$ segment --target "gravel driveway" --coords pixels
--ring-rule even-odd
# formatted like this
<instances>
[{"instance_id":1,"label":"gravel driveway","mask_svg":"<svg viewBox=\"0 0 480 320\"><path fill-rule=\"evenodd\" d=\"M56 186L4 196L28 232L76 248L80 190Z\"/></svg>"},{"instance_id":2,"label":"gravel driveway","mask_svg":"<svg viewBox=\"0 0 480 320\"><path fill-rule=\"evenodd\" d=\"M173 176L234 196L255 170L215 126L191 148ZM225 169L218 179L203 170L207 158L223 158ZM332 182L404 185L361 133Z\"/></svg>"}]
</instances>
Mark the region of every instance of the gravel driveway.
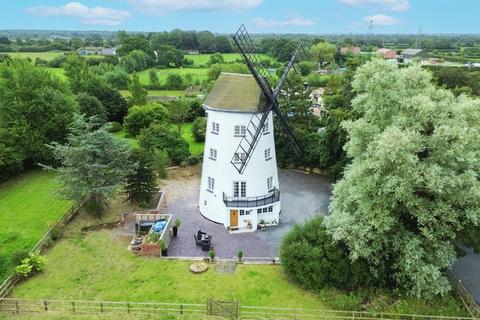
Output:
<instances>
[{"instance_id":1,"label":"gravel driveway","mask_svg":"<svg viewBox=\"0 0 480 320\"><path fill-rule=\"evenodd\" d=\"M327 177L314 174L307 174L297 171L279 171L282 207L279 226L271 227L264 231L258 231L249 233L231 234L221 225L210 221L201 216L198 210L199 187L200 181L200 167L175 169L169 173L169 180L165 181L162 188L166 193L166 207L163 212L173 214L173 219L180 219L182 223L179 229L178 237L174 238L168 249L168 255L178 257L200 257L208 255L195 245L194 234L200 229L213 236L212 243L219 258L233 258L239 250L243 250L245 257L260 257L271 258L279 256L279 248L282 237L296 223L300 223L318 214L327 214L330 194L330 185Z\"/></svg>"}]
</instances>

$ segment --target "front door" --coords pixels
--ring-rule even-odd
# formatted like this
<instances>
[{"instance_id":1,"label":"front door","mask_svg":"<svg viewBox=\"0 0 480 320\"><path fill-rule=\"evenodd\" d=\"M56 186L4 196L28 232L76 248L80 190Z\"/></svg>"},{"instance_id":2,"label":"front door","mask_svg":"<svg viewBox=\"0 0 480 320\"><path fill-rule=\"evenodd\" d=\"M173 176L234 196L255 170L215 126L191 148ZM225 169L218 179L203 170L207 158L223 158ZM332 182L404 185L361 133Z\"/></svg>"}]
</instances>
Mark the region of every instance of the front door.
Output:
<instances>
[{"instance_id":1,"label":"front door","mask_svg":"<svg viewBox=\"0 0 480 320\"><path fill-rule=\"evenodd\" d=\"M230 210L230 227L233 228L238 227L238 210Z\"/></svg>"}]
</instances>

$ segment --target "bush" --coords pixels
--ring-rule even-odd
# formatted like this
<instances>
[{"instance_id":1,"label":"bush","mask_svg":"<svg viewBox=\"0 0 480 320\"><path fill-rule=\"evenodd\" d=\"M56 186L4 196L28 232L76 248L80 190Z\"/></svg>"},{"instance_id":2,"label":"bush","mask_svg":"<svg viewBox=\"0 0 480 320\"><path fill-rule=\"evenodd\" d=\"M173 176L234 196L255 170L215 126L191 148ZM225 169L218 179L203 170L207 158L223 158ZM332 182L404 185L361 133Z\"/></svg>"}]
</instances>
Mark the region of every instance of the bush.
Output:
<instances>
[{"instance_id":1,"label":"bush","mask_svg":"<svg viewBox=\"0 0 480 320\"><path fill-rule=\"evenodd\" d=\"M127 116L125 117L124 122L125 131L131 136L137 136L141 129L149 127L153 123L165 123L168 121L169 117L167 109L161 104L156 102L152 102L145 105L139 106L133 106L129 111Z\"/></svg>"},{"instance_id":2,"label":"bush","mask_svg":"<svg viewBox=\"0 0 480 320\"><path fill-rule=\"evenodd\" d=\"M118 132L122 130L122 126L119 122L113 121L115 122L110 122L110 125L109 132L113 133Z\"/></svg>"},{"instance_id":3,"label":"bush","mask_svg":"<svg viewBox=\"0 0 480 320\"><path fill-rule=\"evenodd\" d=\"M0 181L4 181L6 180L23 169L23 163L24 157L19 150L13 147L9 147L0 142Z\"/></svg>"},{"instance_id":4,"label":"bush","mask_svg":"<svg viewBox=\"0 0 480 320\"><path fill-rule=\"evenodd\" d=\"M166 124L155 123L146 128L141 130L138 138L140 147L154 154L156 150L165 150L168 154L171 162L176 165L180 164L190 156L189 147L188 143L181 137L181 133L174 128Z\"/></svg>"},{"instance_id":5,"label":"bush","mask_svg":"<svg viewBox=\"0 0 480 320\"><path fill-rule=\"evenodd\" d=\"M206 132L206 128L207 122L205 117L200 117L194 120L191 128L192 134L197 142L204 142L205 140Z\"/></svg>"},{"instance_id":6,"label":"bush","mask_svg":"<svg viewBox=\"0 0 480 320\"><path fill-rule=\"evenodd\" d=\"M199 163L200 161L200 157L196 155L192 155L190 156L184 161L184 165L194 165Z\"/></svg>"},{"instance_id":7,"label":"bush","mask_svg":"<svg viewBox=\"0 0 480 320\"><path fill-rule=\"evenodd\" d=\"M24 258L21 262L21 264L16 267L16 273L24 277L27 277L37 272L42 272L44 269L46 260L44 256L41 256L37 254L29 254L28 257Z\"/></svg>"},{"instance_id":8,"label":"bush","mask_svg":"<svg viewBox=\"0 0 480 320\"><path fill-rule=\"evenodd\" d=\"M333 239L327 232L324 226L322 217L316 217L302 225L296 225L284 238L281 245L280 253L282 264L287 275L293 279L306 289L317 290L329 287L335 287L341 289L351 290L366 286L374 285L380 283L370 273L366 262L361 260L353 262L349 259L348 252L345 246L340 243L334 243Z\"/></svg>"},{"instance_id":9,"label":"bush","mask_svg":"<svg viewBox=\"0 0 480 320\"><path fill-rule=\"evenodd\" d=\"M165 86L166 89L171 90L179 90L183 89L183 79L181 76L181 75L174 73L169 73L167 76Z\"/></svg>"},{"instance_id":10,"label":"bush","mask_svg":"<svg viewBox=\"0 0 480 320\"><path fill-rule=\"evenodd\" d=\"M307 81L309 84L310 85L316 87L325 87L327 84L330 78L330 76L326 75L322 75L317 73L313 73L308 76Z\"/></svg>"},{"instance_id":11,"label":"bush","mask_svg":"<svg viewBox=\"0 0 480 320\"><path fill-rule=\"evenodd\" d=\"M67 57L67 56L62 54L56 57L49 62L48 63L49 67L60 68L65 61Z\"/></svg>"},{"instance_id":12,"label":"bush","mask_svg":"<svg viewBox=\"0 0 480 320\"><path fill-rule=\"evenodd\" d=\"M303 76L307 76L315 69L316 65L316 63L312 61L301 61L299 65L300 74Z\"/></svg>"},{"instance_id":13,"label":"bush","mask_svg":"<svg viewBox=\"0 0 480 320\"><path fill-rule=\"evenodd\" d=\"M105 81L113 87L120 90L124 90L128 88L128 86L130 79L130 75L124 70L120 68L105 73L104 75Z\"/></svg>"},{"instance_id":14,"label":"bush","mask_svg":"<svg viewBox=\"0 0 480 320\"><path fill-rule=\"evenodd\" d=\"M76 98L79 106L79 111L87 117L96 116L100 124L104 124L107 121L108 115L107 111L104 105L100 101L99 99L86 93L82 92L77 94Z\"/></svg>"},{"instance_id":15,"label":"bush","mask_svg":"<svg viewBox=\"0 0 480 320\"><path fill-rule=\"evenodd\" d=\"M16 266L21 264L22 260L23 260L28 257L29 253L29 251L22 249L21 249L14 252L11 257L12 264Z\"/></svg>"}]
</instances>

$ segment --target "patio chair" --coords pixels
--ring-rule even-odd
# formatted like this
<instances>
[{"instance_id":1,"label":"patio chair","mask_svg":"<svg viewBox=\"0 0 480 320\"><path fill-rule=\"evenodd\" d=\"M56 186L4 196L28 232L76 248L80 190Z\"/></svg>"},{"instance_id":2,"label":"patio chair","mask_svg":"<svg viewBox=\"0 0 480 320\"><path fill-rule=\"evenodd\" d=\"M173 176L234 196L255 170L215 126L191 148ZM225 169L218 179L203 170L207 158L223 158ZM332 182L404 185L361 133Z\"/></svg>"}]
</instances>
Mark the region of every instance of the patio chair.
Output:
<instances>
[{"instance_id":1,"label":"patio chair","mask_svg":"<svg viewBox=\"0 0 480 320\"><path fill-rule=\"evenodd\" d=\"M195 242L197 246L201 246L202 244L201 238L198 238L196 234L194 234L194 236Z\"/></svg>"}]
</instances>

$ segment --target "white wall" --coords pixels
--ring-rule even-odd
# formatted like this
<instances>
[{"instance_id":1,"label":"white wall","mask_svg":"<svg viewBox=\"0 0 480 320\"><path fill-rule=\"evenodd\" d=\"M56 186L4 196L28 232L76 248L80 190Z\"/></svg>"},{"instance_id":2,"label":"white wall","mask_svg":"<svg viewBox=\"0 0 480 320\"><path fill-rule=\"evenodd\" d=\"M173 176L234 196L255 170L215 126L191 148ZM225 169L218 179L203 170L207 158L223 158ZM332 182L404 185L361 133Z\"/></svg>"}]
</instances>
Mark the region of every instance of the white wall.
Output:
<instances>
[{"instance_id":1,"label":"white wall","mask_svg":"<svg viewBox=\"0 0 480 320\"><path fill-rule=\"evenodd\" d=\"M233 196L233 181L247 181L247 197L262 196L268 194L267 185L267 178L273 176L273 187L279 187L274 141L272 112L268 118L268 132L262 135L254 152L243 174L239 174L237 170L230 162L242 137L234 137L235 125L248 125L252 114L248 113L221 111L207 108L207 127L200 189L199 208L202 215L211 220L228 226L230 222L229 209L227 209L223 201L223 192L228 196ZM251 220L255 229L257 222L257 208L244 208L253 211L248 218L239 216L239 228L246 227L244 220ZM274 218L268 220L278 220L278 215L281 209L279 201L274 207L274 213L269 214ZM214 192L208 192L208 176L215 179ZM212 133L212 122L219 123L219 135ZM217 160L210 160L210 148L217 149ZM270 148L271 160L265 161L264 152L265 148Z\"/></svg>"}]
</instances>

